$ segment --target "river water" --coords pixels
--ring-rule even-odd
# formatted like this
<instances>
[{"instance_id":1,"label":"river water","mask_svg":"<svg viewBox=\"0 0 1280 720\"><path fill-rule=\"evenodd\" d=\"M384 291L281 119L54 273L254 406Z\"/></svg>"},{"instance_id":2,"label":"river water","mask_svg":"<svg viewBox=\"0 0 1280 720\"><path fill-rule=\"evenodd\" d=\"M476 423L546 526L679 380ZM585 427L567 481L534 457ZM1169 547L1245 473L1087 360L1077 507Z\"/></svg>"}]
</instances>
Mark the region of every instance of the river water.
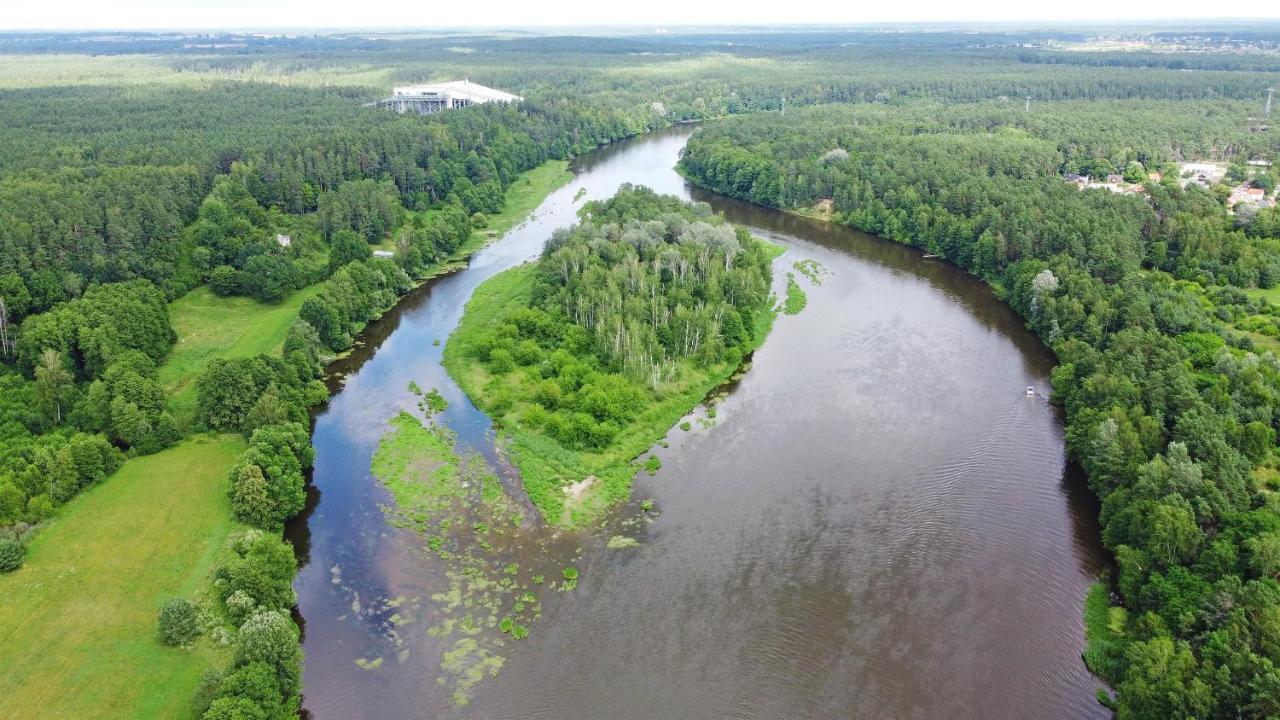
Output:
<instances>
[{"instance_id":1,"label":"river water","mask_svg":"<svg viewBox=\"0 0 1280 720\"><path fill-rule=\"evenodd\" d=\"M1099 684L1083 667L1082 597L1104 561L1098 542L1096 502L1065 455L1061 414L1026 386L1046 391L1053 357L979 281L918 251L841 228L741 203L689 187L672 169L691 128L682 127L606 147L578 160L575 180L549 197L528 221L474 258L468 269L426 285L369 328L356 352L334 367L333 397L314 422L316 459L308 511L288 528L303 565L296 583L304 629L306 709L315 718L1058 718L1107 717L1092 697ZM513 488L519 483L493 450L489 420L470 404L439 366L441 351L474 287L495 273L535 257L553 229L571 224L582 201L610 196L624 181L699 200L788 249L774 266L780 288L794 260L816 259L826 270L818 286L797 275L810 300L801 315L780 316L769 339L708 420L705 408L693 413L692 430L671 429L658 474L637 477L634 496L655 503L647 522L632 525L637 548L606 549L606 532L556 533L537 527L538 541L518 546L524 562L581 567L579 585L570 592L546 592L528 638L506 643L502 671L476 685L465 708L455 705L440 666L446 647L427 633L447 569L417 534L389 526L381 509L390 499L368 468L389 417L418 403L407 384L438 388L450 404L441 418L465 447L480 452ZM640 513L634 502L615 513L615 528Z\"/></svg>"}]
</instances>

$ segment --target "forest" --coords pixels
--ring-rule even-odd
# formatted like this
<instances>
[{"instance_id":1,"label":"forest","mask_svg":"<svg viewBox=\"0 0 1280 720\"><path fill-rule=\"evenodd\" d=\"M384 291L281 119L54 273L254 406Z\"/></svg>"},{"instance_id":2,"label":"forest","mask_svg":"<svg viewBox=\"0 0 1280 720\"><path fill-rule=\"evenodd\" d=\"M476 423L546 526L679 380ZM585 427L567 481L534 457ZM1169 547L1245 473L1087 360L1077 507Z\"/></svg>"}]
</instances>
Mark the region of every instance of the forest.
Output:
<instances>
[{"instance_id":1,"label":"forest","mask_svg":"<svg viewBox=\"0 0 1280 720\"><path fill-rule=\"evenodd\" d=\"M830 197L836 221L940 255L986 280L1058 354L1053 394L1067 409L1067 443L1102 501L1103 544L1115 555L1114 599L1129 613L1122 638L1086 652L1092 669L1113 684L1119 718L1268 717L1280 712L1280 551L1280 477L1274 439L1280 418L1280 367L1273 353L1256 353L1254 339L1231 323L1247 289L1277 284L1277 238L1228 215L1220 198L1194 184L1181 188L1175 172L1146 181L1146 193L1128 195L1068 185L1062 175L1092 164L1117 174L1133 161L1151 167L1208 153L1187 151L1192 142L1246 143L1212 129L1212 114L1196 115L1193 103L1168 123L1138 122L1155 108L1111 104L1111 122L1071 102L1027 116L983 105L954 107L927 121L912 109L818 108L791 116L752 116L707 126L693 135L681 164L700 185L761 204L797 211Z\"/></svg>"},{"instance_id":2,"label":"forest","mask_svg":"<svg viewBox=\"0 0 1280 720\"><path fill-rule=\"evenodd\" d=\"M706 205L689 205L672 196L661 196L646 188L624 185L614 198L582 207L583 223L552 235L535 265L516 268L489 280L477 293L446 350L446 368L514 439L513 455L530 498L549 522L575 526L628 496L635 467L630 461L656 440L763 341L774 312L771 306L772 253L761 240L711 214ZM565 487L588 476L598 482L578 504L565 500Z\"/></svg>"},{"instance_id":3,"label":"forest","mask_svg":"<svg viewBox=\"0 0 1280 720\"><path fill-rule=\"evenodd\" d=\"M487 241L486 224L524 173L619 140L684 121L711 120L689 143L682 170L703 187L761 204L800 212L830 198L838 222L937 254L989 282L1059 354L1054 391L1068 413L1068 444L1103 502L1104 541L1116 558L1115 602L1130 612L1122 642L1090 655L1092 668L1113 684L1120 717L1264 717L1280 713L1280 462L1275 453L1280 366L1271 352L1280 315L1254 291L1280 285L1280 213L1226 213L1223 188L1182 188L1173 162L1227 161L1231 178L1274 189L1277 177L1244 161L1277 156L1276 132L1252 132L1239 118L1258 113L1277 66L1272 57L1179 53L1068 53L1046 48L1044 32L927 32L697 33L636 37L235 37L221 50L160 35L123 33L114 39L52 33L0 34L0 574L21 570L33 539L64 514L68 503L144 458L221 437L238 458L220 471L235 528L198 597L170 597L155 618L159 642L188 647L199 634L225 641L215 669L194 687L194 717L295 717L301 690L299 631L289 617L295 561L281 527L304 508L310 410L326 399L325 364L356 344L360 331L418 285ZM537 264L488 288L489 316L474 313L445 350L451 372L512 437L530 496L550 522L574 526L627 494L635 457L761 341L771 322L769 248L704 210L631 187L552 239ZM195 367L195 418L189 424L160 371L181 350L172 315L176 302L206 287L215 297L298 304L282 342ZM457 76L519 91L527 101L417 118L364 107L395 83ZM1076 190L1063 176L1122 174L1146 183L1141 195ZM583 508L566 506L559 479L595 471L602 483Z\"/></svg>"}]
</instances>

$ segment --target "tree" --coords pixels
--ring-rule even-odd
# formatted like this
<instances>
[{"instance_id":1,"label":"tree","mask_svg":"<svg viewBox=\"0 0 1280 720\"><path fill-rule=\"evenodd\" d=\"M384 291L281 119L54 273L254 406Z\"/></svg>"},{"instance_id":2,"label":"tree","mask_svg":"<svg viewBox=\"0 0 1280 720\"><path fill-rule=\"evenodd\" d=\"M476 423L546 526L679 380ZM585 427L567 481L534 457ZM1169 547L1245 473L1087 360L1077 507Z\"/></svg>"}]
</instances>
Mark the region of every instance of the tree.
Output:
<instances>
[{"instance_id":1,"label":"tree","mask_svg":"<svg viewBox=\"0 0 1280 720\"><path fill-rule=\"evenodd\" d=\"M246 263L240 277L240 286L254 297L265 302L276 302L298 287L299 279L297 268L291 259L276 253L254 255Z\"/></svg>"},{"instance_id":2,"label":"tree","mask_svg":"<svg viewBox=\"0 0 1280 720\"><path fill-rule=\"evenodd\" d=\"M243 432L251 436L256 429L270 425L282 424L290 420L288 406L280 399L276 385L271 383L260 397L246 416L243 425Z\"/></svg>"},{"instance_id":3,"label":"tree","mask_svg":"<svg viewBox=\"0 0 1280 720\"><path fill-rule=\"evenodd\" d=\"M16 539L0 537L0 573L6 573L15 571L21 567L25 558L26 552L25 545Z\"/></svg>"},{"instance_id":4,"label":"tree","mask_svg":"<svg viewBox=\"0 0 1280 720\"><path fill-rule=\"evenodd\" d=\"M330 245L329 266L330 273L336 272L340 268L349 263L368 259L372 256L372 252L367 241L351 230L342 230L335 233Z\"/></svg>"},{"instance_id":5,"label":"tree","mask_svg":"<svg viewBox=\"0 0 1280 720\"><path fill-rule=\"evenodd\" d=\"M266 480L260 467L252 464L243 464L232 471L231 503L234 515L237 519L259 528L270 529L275 526L278 514Z\"/></svg>"},{"instance_id":6,"label":"tree","mask_svg":"<svg viewBox=\"0 0 1280 720\"><path fill-rule=\"evenodd\" d=\"M54 424L61 424L63 406L73 385L74 378L64 365L62 354L52 348L47 348L40 354L39 363L35 371L36 385L46 414L50 416Z\"/></svg>"},{"instance_id":7,"label":"tree","mask_svg":"<svg viewBox=\"0 0 1280 720\"><path fill-rule=\"evenodd\" d=\"M227 265L220 265L213 270L209 279L209 284L214 293L220 296L229 296L238 293L241 287L240 275L234 267Z\"/></svg>"},{"instance_id":8,"label":"tree","mask_svg":"<svg viewBox=\"0 0 1280 720\"><path fill-rule=\"evenodd\" d=\"M283 612L275 610L266 610L253 615L240 627L239 640L234 662L237 666L244 666L253 663L262 663L274 671L282 697L295 698L301 690L301 669L302 653L298 640L298 629L290 617Z\"/></svg>"},{"instance_id":9,"label":"tree","mask_svg":"<svg viewBox=\"0 0 1280 720\"><path fill-rule=\"evenodd\" d=\"M1127 164L1123 173L1123 178L1126 183L1141 183L1147 179L1147 174L1143 165L1139 161L1131 161Z\"/></svg>"},{"instance_id":10,"label":"tree","mask_svg":"<svg viewBox=\"0 0 1280 720\"><path fill-rule=\"evenodd\" d=\"M159 639L162 644L169 645L184 645L195 639L199 633L199 627L196 607L190 602L183 598L171 598L165 602L159 613L157 621Z\"/></svg>"}]
</instances>

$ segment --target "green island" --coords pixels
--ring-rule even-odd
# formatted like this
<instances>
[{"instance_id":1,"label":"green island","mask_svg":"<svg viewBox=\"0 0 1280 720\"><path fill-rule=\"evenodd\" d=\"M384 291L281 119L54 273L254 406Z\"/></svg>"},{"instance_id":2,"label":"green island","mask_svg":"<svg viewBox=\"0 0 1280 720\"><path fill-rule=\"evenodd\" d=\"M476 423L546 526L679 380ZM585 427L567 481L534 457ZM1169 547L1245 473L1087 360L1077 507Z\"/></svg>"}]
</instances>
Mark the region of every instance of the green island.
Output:
<instances>
[{"instance_id":1,"label":"green island","mask_svg":"<svg viewBox=\"0 0 1280 720\"><path fill-rule=\"evenodd\" d=\"M705 206L689 205L643 188L624 187L613 199L584 206L584 221L570 231L557 231L537 262L503 272L478 286L445 349L444 366L463 389L500 427L500 442L520 472L527 495L549 523L569 527L580 526L629 496L631 479L639 468L635 461L711 391L733 374L743 359L767 337L775 315L770 305L771 262L779 250L710 214Z\"/></svg>"}]
</instances>

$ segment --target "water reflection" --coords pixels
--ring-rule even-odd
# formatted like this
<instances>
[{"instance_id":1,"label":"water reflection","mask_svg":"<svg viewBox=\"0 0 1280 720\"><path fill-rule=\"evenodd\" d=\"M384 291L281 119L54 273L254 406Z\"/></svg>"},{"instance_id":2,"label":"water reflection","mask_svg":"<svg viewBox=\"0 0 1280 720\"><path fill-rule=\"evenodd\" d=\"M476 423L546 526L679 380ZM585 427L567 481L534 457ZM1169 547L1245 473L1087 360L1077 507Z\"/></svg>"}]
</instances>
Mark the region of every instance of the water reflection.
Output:
<instances>
[{"instance_id":1,"label":"water reflection","mask_svg":"<svg viewBox=\"0 0 1280 720\"><path fill-rule=\"evenodd\" d=\"M309 559L297 582L306 627L306 706L316 717L688 718L861 717L1103 717L1092 696L1096 683L1081 665L1083 593L1099 564L1095 502L1066 461L1058 411L1023 391L1026 385L1047 388L1052 356L980 282L917 251L844 229L690 190L672 168L690 129L680 128L596 151L577 164L578 178L548 199L529 222L475 258L468 269L422 288L365 333L366 345L335 368L346 380L315 422L317 505L307 518ZM470 707L456 708L437 680L441 648L419 625L387 629L387 600L417 598L430 618L430 596L447 583L440 562L422 551L422 538L387 526L380 508L387 495L369 475L369 459L388 417L415 402L407 382L438 388L450 403L444 419L464 444L495 462L489 424L438 367L442 346L476 284L494 273L534 257L553 228L574 222L579 187L591 198L610 196L623 181L699 199L788 248L776 266L780 284L795 259L814 258L830 271L820 286L805 284L810 304L800 316L785 317L714 415L694 413L691 431L671 429L658 475L638 478L635 497L655 500L656 522L623 527L638 511L622 507L601 533L547 534L514 550L529 563L570 558L583 572L576 591L548 595L529 638L508 644L502 673L478 686ZM641 540L635 549L606 550L604 538L621 531ZM395 659L370 672L355 663L374 654Z\"/></svg>"}]
</instances>

